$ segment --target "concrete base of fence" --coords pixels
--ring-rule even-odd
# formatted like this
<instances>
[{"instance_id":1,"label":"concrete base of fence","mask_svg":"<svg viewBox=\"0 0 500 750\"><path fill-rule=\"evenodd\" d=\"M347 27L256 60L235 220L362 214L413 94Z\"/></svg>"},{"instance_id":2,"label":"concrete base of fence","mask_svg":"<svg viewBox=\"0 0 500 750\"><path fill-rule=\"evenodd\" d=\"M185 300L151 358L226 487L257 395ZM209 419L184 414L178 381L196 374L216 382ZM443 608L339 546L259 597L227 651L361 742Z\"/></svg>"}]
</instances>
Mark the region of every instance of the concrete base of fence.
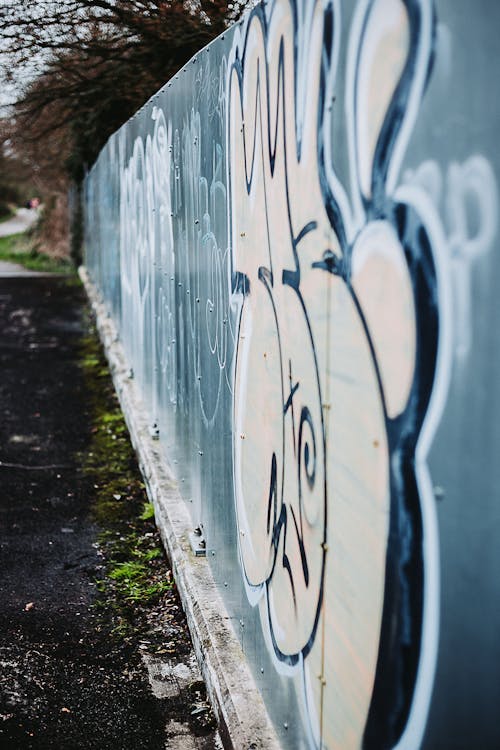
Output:
<instances>
[{"instance_id":1,"label":"concrete base of fence","mask_svg":"<svg viewBox=\"0 0 500 750\"><path fill-rule=\"evenodd\" d=\"M167 464L161 455L158 442L152 439L148 427L148 419L133 379L129 377L130 370L115 326L85 268L81 267L79 272L96 317L97 327L109 364L115 387L145 482L149 498L154 504L156 521L170 560L209 697L218 720L220 733L224 747L236 750L278 750L280 745L237 638L233 630L224 604L215 585L207 560L194 554L190 546L191 519Z\"/></svg>"}]
</instances>

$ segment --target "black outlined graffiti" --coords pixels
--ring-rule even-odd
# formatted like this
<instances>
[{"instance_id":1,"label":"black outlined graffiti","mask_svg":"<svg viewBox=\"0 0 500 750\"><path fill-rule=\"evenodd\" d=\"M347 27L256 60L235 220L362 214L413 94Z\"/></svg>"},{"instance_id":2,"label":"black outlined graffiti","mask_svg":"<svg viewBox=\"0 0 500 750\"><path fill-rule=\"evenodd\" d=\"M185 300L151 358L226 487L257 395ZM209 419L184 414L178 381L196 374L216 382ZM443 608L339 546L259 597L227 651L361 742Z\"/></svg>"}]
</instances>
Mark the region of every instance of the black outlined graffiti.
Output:
<instances>
[{"instance_id":1,"label":"black outlined graffiti","mask_svg":"<svg viewBox=\"0 0 500 750\"><path fill-rule=\"evenodd\" d=\"M241 543L248 586L258 593L263 584L268 588L267 603L270 621L280 625L269 630L274 649L280 661L293 667L307 653L314 641L321 607L325 556L326 504L325 444L319 372L312 332L300 285L298 254L302 242L316 226L314 220L295 229L290 222L290 207L286 205L289 175L283 141L288 135L287 111L289 93L284 91L288 83L284 45L280 45L276 69L276 130L269 126L268 86L261 13L255 13L248 27L255 30L255 40L248 34L246 44L259 45L258 61L249 90L251 112L236 115L238 122L230 124L235 130L243 130L244 166L237 177L238 155L231 150L232 186L239 185L242 204L255 185L263 187L253 201L260 213L259 218L232 203L232 242L236 289L244 296L237 334L239 342L235 379L235 473L244 483L236 492L241 499L246 494L247 502L239 508ZM262 441L269 445L267 458L251 488L247 483L247 445L251 451L257 437L246 417L247 399L258 415L259 407L273 410L264 423L254 425ZM273 264L270 220L277 218L290 251L290 267ZM233 67L238 83L231 95L231 105L243 108L246 45L240 61L236 60ZM281 215L273 217L267 207L266 184L279 196ZM252 255L249 272L245 272L246 245ZM283 497L292 484L295 490L286 502ZM292 325L296 335L292 340L286 333ZM250 549L257 543L261 551L255 556ZM256 337L252 329L255 323L260 327ZM314 523L305 523L306 516L316 519ZM249 359L249 371L240 366ZM272 166L276 158L280 175ZM293 350L296 342L301 351Z\"/></svg>"},{"instance_id":2,"label":"black outlined graffiti","mask_svg":"<svg viewBox=\"0 0 500 750\"><path fill-rule=\"evenodd\" d=\"M316 748L419 747L426 721L437 649L439 600L437 520L427 458L446 399L452 362L455 382L471 376L473 355L482 345L472 335L484 306L473 302L478 277L494 265L483 261L497 233L498 194L492 164L477 152L446 165L438 150L444 142L430 133L429 109L419 110L428 80L433 87L426 106L441 95L438 77L433 75L434 19L432 0L271 0L201 54L109 142L87 181L87 199L93 201L87 261L114 314L121 315L120 333L142 395L154 417L160 412L160 442L179 471L180 487L196 520L204 513L211 564L232 618L243 619L241 643L261 682L269 712L280 730L283 703L296 694L301 711L286 731L287 741ZM258 608L262 623L262 642L241 589L240 565L249 601ZM234 542L234 507L238 521L239 550ZM419 165L412 161L423 147L426 161ZM456 409L456 396L451 396L447 419ZM268 651L279 675L267 668ZM414 149L407 150L416 122Z\"/></svg>"},{"instance_id":3,"label":"black outlined graffiti","mask_svg":"<svg viewBox=\"0 0 500 750\"><path fill-rule=\"evenodd\" d=\"M432 673L433 664L421 666L423 632L429 657L438 627L424 623L436 573L425 551L432 543L433 520L425 509L425 468L417 467L419 442L436 378L439 334L438 273L434 259L442 235L439 221L423 200L397 188L399 171L432 64L433 10L426 0L360 2L353 21L348 54L347 86L351 176L350 196L333 170L330 113L338 50L339 6L282 2L254 10L235 45L229 84L229 144L233 285L240 307L235 373L234 430L235 490L242 562L250 602L258 602L279 668L304 668L305 695L313 745L331 747L392 747L408 732L422 729L422 673ZM361 663L357 685L354 669L345 677L341 650L357 649ZM325 652L325 632L345 628L345 633L330 639L331 659ZM345 607L354 611L350 634Z\"/></svg>"}]
</instances>

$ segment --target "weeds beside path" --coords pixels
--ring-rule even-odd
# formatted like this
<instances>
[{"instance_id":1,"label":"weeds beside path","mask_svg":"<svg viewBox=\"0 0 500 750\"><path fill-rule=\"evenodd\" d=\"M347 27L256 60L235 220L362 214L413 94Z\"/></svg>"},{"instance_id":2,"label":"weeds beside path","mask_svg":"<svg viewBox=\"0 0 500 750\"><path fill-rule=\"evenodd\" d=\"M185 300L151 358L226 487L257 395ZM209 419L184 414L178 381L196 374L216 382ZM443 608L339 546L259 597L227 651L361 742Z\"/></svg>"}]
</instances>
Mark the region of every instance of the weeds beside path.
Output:
<instances>
[{"instance_id":1,"label":"weeds beside path","mask_svg":"<svg viewBox=\"0 0 500 750\"><path fill-rule=\"evenodd\" d=\"M0 235L0 262L13 263L17 264L26 269L38 272L51 273L70 273L74 270L69 259L54 259L44 254L38 252L33 248L32 244L26 234L3 235L5 236Z\"/></svg>"},{"instance_id":2,"label":"weeds beside path","mask_svg":"<svg viewBox=\"0 0 500 750\"><path fill-rule=\"evenodd\" d=\"M167 560L164 556L128 437L90 319L84 311L83 291L75 278L0 278L0 478L2 489L0 497L0 747L4 750L135 750L171 747L198 750L218 747L218 742Z\"/></svg>"}]
</instances>

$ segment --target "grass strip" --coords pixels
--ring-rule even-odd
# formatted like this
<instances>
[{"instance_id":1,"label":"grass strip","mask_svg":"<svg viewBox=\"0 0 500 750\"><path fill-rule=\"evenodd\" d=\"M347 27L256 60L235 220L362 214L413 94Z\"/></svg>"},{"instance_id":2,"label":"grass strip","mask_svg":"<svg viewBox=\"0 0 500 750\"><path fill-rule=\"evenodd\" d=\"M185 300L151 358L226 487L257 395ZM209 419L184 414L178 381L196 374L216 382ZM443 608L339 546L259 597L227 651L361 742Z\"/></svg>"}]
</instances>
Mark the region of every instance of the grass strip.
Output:
<instances>
[{"instance_id":1,"label":"grass strip","mask_svg":"<svg viewBox=\"0 0 500 750\"><path fill-rule=\"evenodd\" d=\"M9 235L5 237L0 237L0 261L4 261L16 263L29 270L52 273L63 273L68 274L74 272L74 268L70 260L64 259L54 259L45 254L37 252L36 248L32 245L24 233L21 234Z\"/></svg>"},{"instance_id":2,"label":"grass strip","mask_svg":"<svg viewBox=\"0 0 500 750\"><path fill-rule=\"evenodd\" d=\"M188 653L191 645L169 563L164 552L154 518L154 508L148 500L125 423L95 329L89 319L89 334L82 340L81 365L84 375L86 391L89 395L89 412L92 425L88 449L81 458L84 473L88 476L94 495L92 514L100 530L97 541L103 561L103 570L96 582L99 595L96 604L111 622L111 635L134 641L139 637L147 639L149 651L160 653ZM165 642L165 614L179 625L175 642Z\"/></svg>"}]
</instances>

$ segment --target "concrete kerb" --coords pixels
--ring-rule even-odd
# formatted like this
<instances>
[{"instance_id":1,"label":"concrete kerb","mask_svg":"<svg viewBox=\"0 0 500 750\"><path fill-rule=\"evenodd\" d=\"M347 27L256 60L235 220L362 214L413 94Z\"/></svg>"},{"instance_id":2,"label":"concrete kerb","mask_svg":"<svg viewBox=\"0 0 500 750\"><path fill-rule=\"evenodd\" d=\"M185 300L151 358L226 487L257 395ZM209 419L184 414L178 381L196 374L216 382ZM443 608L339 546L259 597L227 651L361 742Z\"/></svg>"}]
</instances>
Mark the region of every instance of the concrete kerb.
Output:
<instances>
[{"instance_id":1,"label":"concrete kerb","mask_svg":"<svg viewBox=\"0 0 500 750\"><path fill-rule=\"evenodd\" d=\"M159 449L158 442L152 439L148 427L148 419L134 380L129 376L130 370L116 328L85 267L80 267L79 274L96 317L97 327L109 364L114 384L145 482L148 495L154 506L157 525L170 560L200 667L211 703L217 718L222 741L225 749L244 750L279 750L281 746L234 631L227 611L214 582L207 560L193 554L188 537L192 525L188 511L180 495L175 481Z\"/></svg>"}]
</instances>

